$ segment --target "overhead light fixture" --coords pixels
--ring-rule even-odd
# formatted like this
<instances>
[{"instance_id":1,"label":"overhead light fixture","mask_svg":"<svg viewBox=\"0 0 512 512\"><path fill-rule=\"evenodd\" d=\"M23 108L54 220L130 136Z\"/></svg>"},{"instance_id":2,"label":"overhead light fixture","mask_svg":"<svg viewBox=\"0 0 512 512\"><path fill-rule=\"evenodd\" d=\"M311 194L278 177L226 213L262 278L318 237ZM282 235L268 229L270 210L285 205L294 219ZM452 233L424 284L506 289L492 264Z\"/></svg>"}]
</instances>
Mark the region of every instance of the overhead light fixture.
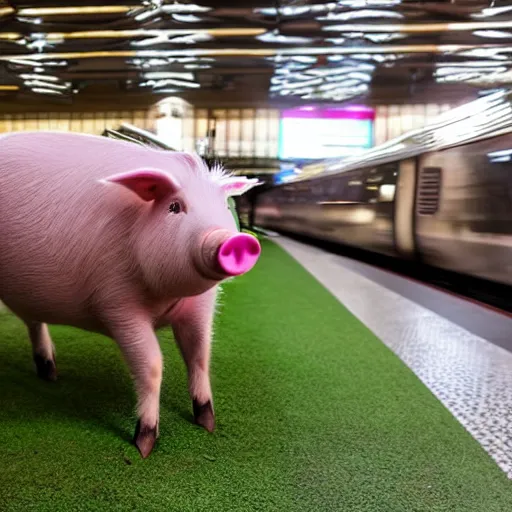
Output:
<instances>
[{"instance_id":1,"label":"overhead light fixture","mask_svg":"<svg viewBox=\"0 0 512 512\"><path fill-rule=\"evenodd\" d=\"M15 11L15 9L11 7L0 7L0 17L7 16L13 14Z\"/></svg>"},{"instance_id":2,"label":"overhead light fixture","mask_svg":"<svg viewBox=\"0 0 512 512\"><path fill-rule=\"evenodd\" d=\"M176 87L199 88L200 84L196 82L189 81L169 78L170 79L164 79L156 81L154 80L149 80L140 84L142 87L147 86L151 87L155 89L165 87L171 85Z\"/></svg>"},{"instance_id":3,"label":"overhead light fixture","mask_svg":"<svg viewBox=\"0 0 512 512\"><path fill-rule=\"evenodd\" d=\"M152 91L153 93L158 94L173 94L181 92L180 90L170 88L172 89L160 89Z\"/></svg>"},{"instance_id":4,"label":"overhead light fixture","mask_svg":"<svg viewBox=\"0 0 512 512\"><path fill-rule=\"evenodd\" d=\"M51 83L40 80L29 80L23 83L30 88L36 87L40 87L47 88L53 90L68 90L71 85L70 83L62 84Z\"/></svg>"},{"instance_id":5,"label":"overhead light fixture","mask_svg":"<svg viewBox=\"0 0 512 512\"><path fill-rule=\"evenodd\" d=\"M508 32L493 30L478 30L473 32L474 35L480 37L487 38L491 38L502 39L507 38L512 41L512 33Z\"/></svg>"},{"instance_id":6,"label":"overhead light fixture","mask_svg":"<svg viewBox=\"0 0 512 512\"><path fill-rule=\"evenodd\" d=\"M346 24L326 25L322 27L323 31L351 32L370 33L374 32L379 33L438 33L454 31L498 30L503 29L512 28L512 21L503 21L499 22L482 22L426 23L396 24Z\"/></svg>"},{"instance_id":7,"label":"overhead light fixture","mask_svg":"<svg viewBox=\"0 0 512 512\"><path fill-rule=\"evenodd\" d=\"M269 31L255 37L257 40L268 43L296 44L306 44L313 41L314 39L307 37L290 36L272 32L273 31Z\"/></svg>"},{"instance_id":8,"label":"overhead light fixture","mask_svg":"<svg viewBox=\"0 0 512 512\"><path fill-rule=\"evenodd\" d=\"M38 18L28 17L17 16L16 18L19 22L32 24L37 25L39 25L43 23L43 19L42 18Z\"/></svg>"},{"instance_id":9,"label":"overhead light fixture","mask_svg":"<svg viewBox=\"0 0 512 512\"><path fill-rule=\"evenodd\" d=\"M202 13L211 11L212 9L211 7L201 6L196 4L192 4L175 2L171 4L162 5L162 11L170 14L191 13Z\"/></svg>"},{"instance_id":10,"label":"overhead light fixture","mask_svg":"<svg viewBox=\"0 0 512 512\"><path fill-rule=\"evenodd\" d=\"M185 72L186 73L174 72L151 72L143 74L144 78L150 79L177 78L187 80L194 80L194 76L193 73L189 73Z\"/></svg>"},{"instance_id":11,"label":"overhead light fixture","mask_svg":"<svg viewBox=\"0 0 512 512\"><path fill-rule=\"evenodd\" d=\"M481 60L477 61L454 62L448 63L439 62L434 65L439 68L446 67L455 68L478 67L476 68L485 67L490 68L508 65L512 65L512 60L506 62L493 60L489 61L484 61Z\"/></svg>"},{"instance_id":12,"label":"overhead light fixture","mask_svg":"<svg viewBox=\"0 0 512 512\"><path fill-rule=\"evenodd\" d=\"M338 3L339 5L349 7L355 8L374 7L390 7L398 5L402 3L402 0L339 0Z\"/></svg>"},{"instance_id":13,"label":"overhead light fixture","mask_svg":"<svg viewBox=\"0 0 512 512\"><path fill-rule=\"evenodd\" d=\"M196 23L201 22L204 20L203 19L195 15L191 14L172 14L172 18L177 21L183 23Z\"/></svg>"},{"instance_id":14,"label":"overhead light fixture","mask_svg":"<svg viewBox=\"0 0 512 512\"><path fill-rule=\"evenodd\" d=\"M15 85L4 85L0 84L0 91L15 91L19 90L19 86Z\"/></svg>"},{"instance_id":15,"label":"overhead light fixture","mask_svg":"<svg viewBox=\"0 0 512 512\"><path fill-rule=\"evenodd\" d=\"M398 12L394 11L386 10L382 9L382 10L363 9L361 10L354 10L336 13L331 12L325 16L320 16L315 19L322 21L346 21L354 19L367 18L388 18L403 19L404 15Z\"/></svg>"},{"instance_id":16,"label":"overhead light fixture","mask_svg":"<svg viewBox=\"0 0 512 512\"><path fill-rule=\"evenodd\" d=\"M59 78L50 75L30 74L20 74L20 77L24 80L30 80L34 79L37 80L45 80L54 82L58 82Z\"/></svg>"},{"instance_id":17,"label":"overhead light fixture","mask_svg":"<svg viewBox=\"0 0 512 512\"><path fill-rule=\"evenodd\" d=\"M40 87L36 87L31 89L33 92L43 94L57 95L62 96L63 94L61 91L50 89Z\"/></svg>"},{"instance_id":18,"label":"overhead light fixture","mask_svg":"<svg viewBox=\"0 0 512 512\"><path fill-rule=\"evenodd\" d=\"M205 64L185 64L184 67L186 69L211 69L212 67L211 65Z\"/></svg>"},{"instance_id":19,"label":"overhead light fixture","mask_svg":"<svg viewBox=\"0 0 512 512\"><path fill-rule=\"evenodd\" d=\"M490 7L482 9L481 13L475 13L471 15L471 17L476 18L483 18L490 17L506 13L507 12L512 11L512 5L507 5L509 6L495 7Z\"/></svg>"},{"instance_id":20,"label":"overhead light fixture","mask_svg":"<svg viewBox=\"0 0 512 512\"><path fill-rule=\"evenodd\" d=\"M173 29L167 30L163 29L149 30L144 29L124 30L98 30L67 32L52 32L45 34L47 40L54 41L84 39L115 39L119 38L126 39L130 39L140 37L167 38L181 35L186 36L198 34L205 34L214 37L230 37L257 36L266 33L268 29L262 28L252 28L235 27L231 28L192 29ZM13 33L9 33L9 38L14 39L23 37L23 34Z\"/></svg>"},{"instance_id":21,"label":"overhead light fixture","mask_svg":"<svg viewBox=\"0 0 512 512\"><path fill-rule=\"evenodd\" d=\"M445 45L419 44L417 45L387 45L367 47L312 47L290 48L250 48L246 49L232 48L198 48L167 50L144 50L138 51L118 50L79 52L45 53L26 55L22 58L37 60L58 59L117 58L132 58L136 57L145 58L198 57L232 57L239 56L272 57L277 60L281 58L308 59L315 61L313 56L324 55L352 55L360 53L377 54L420 53L448 54L453 53L477 55L479 51L481 55L497 55L502 52L511 50L502 46L461 44ZM0 60L9 61L20 57L17 55L0 55Z\"/></svg>"},{"instance_id":22,"label":"overhead light fixture","mask_svg":"<svg viewBox=\"0 0 512 512\"><path fill-rule=\"evenodd\" d=\"M204 33L190 33L186 35L182 36L169 37L168 35L164 34L159 35L155 37L146 38L140 41L132 41L130 46L140 47L157 45L158 44L196 44L196 43L209 41L213 38L209 34L202 32Z\"/></svg>"},{"instance_id":23,"label":"overhead light fixture","mask_svg":"<svg viewBox=\"0 0 512 512\"><path fill-rule=\"evenodd\" d=\"M0 40L14 41L18 40L23 37L22 34L13 32L5 32L1 33L0 31Z\"/></svg>"},{"instance_id":24,"label":"overhead light fixture","mask_svg":"<svg viewBox=\"0 0 512 512\"><path fill-rule=\"evenodd\" d=\"M162 13L174 15L178 14L207 12L211 10L211 7L200 6L196 4L188 4L177 2L164 6L160 0L157 4L153 4L141 10L135 17L135 21L143 21Z\"/></svg>"},{"instance_id":25,"label":"overhead light fixture","mask_svg":"<svg viewBox=\"0 0 512 512\"><path fill-rule=\"evenodd\" d=\"M475 57L491 58L497 60L506 60L509 58L502 53L512 53L512 47L505 47L501 46L499 47L480 47L470 48L463 50L458 51L459 55Z\"/></svg>"},{"instance_id":26,"label":"overhead light fixture","mask_svg":"<svg viewBox=\"0 0 512 512\"><path fill-rule=\"evenodd\" d=\"M24 8L18 10L17 13L22 16L59 16L74 15L109 14L121 14L129 12L134 9L134 6L122 5L107 5L103 6L99 5L100 6L87 6L65 7L46 7Z\"/></svg>"}]
</instances>

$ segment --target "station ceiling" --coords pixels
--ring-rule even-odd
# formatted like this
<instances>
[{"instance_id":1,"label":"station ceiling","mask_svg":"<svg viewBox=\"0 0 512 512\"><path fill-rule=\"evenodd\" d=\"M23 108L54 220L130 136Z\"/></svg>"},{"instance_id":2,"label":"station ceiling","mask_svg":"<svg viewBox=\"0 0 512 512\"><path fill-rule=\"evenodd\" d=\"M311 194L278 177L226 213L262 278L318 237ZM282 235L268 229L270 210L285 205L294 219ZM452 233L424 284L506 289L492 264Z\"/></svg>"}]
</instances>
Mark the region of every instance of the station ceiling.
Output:
<instances>
[{"instance_id":1,"label":"station ceiling","mask_svg":"<svg viewBox=\"0 0 512 512\"><path fill-rule=\"evenodd\" d=\"M96 1L0 0L0 102L53 101L69 103L81 97L108 94L120 98L149 98L155 101L161 97L177 95L194 102L228 102L236 98L284 103L366 101L379 102L418 97L427 93L437 99L483 89L492 90L512 84L512 0L449 0L445 1L369 0L320 1L316 0L201 0L197 2L156 0Z\"/></svg>"}]
</instances>

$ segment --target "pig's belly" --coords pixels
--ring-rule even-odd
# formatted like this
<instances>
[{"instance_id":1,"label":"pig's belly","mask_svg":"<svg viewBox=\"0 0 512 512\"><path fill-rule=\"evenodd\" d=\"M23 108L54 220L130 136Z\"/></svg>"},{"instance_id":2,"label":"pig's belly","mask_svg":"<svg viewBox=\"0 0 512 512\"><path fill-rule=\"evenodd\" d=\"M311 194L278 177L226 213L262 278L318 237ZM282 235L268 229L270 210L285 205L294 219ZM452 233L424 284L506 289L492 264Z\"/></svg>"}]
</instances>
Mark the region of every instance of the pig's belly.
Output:
<instances>
[{"instance_id":1,"label":"pig's belly","mask_svg":"<svg viewBox=\"0 0 512 512\"><path fill-rule=\"evenodd\" d=\"M105 330L99 322L83 308L78 307L75 303L56 300L49 298L45 300L39 297L33 297L23 294L19 294L14 291L5 292L0 293L0 300L15 314L25 321L36 321L49 324L62 325L66 325L96 332L105 333Z\"/></svg>"},{"instance_id":2,"label":"pig's belly","mask_svg":"<svg viewBox=\"0 0 512 512\"><path fill-rule=\"evenodd\" d=\"M109 306L106 304L96 303L94 308L91 307L90 297L84 288L77 289L75 285L63 286L62 281L57 285L52 285L52 281L59 282L57 278L33 282L24 279L17 275L3 275L0 270L0 300L15 314L25 321L36 321L53 325L65 325L104 335L110 336L109 328L94 314L94 310L102 309ZM154 304L146 304L148 317L152 319L153 327L159 329L169 325L171 313L180 301L177 297ZM112 298L118 305L123 303L123 297ZM131 311L126 311L128 317Z\"/></svg>"},{"instance_id":3,"label":"pig's belly","mask_svg":"<svg viewBox=\"0 0 512 512\"><path fill-rule=\"evenodd\" d=\"M91 329L95 330L100 327L89 312L86 290L77 283L67 282L63 276L51 271L37 271L32 267L21 264L15 265L3 265L0 260L0 299L8 308L25 321L38 321L50 324L58 324L74 326L82 328L90 326Z\"/></svg>"}]
</instances>

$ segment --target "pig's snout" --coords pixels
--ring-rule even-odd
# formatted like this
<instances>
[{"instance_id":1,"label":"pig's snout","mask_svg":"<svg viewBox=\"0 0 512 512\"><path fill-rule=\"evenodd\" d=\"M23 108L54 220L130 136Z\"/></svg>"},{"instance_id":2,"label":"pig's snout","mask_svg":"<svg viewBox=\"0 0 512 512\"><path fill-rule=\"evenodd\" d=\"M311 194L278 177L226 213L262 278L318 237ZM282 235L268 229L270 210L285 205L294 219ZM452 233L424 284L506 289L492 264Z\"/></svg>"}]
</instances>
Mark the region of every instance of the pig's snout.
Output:
<instances>
[{"instance_id":1,"label":"pig's snout","mask_svg":"<svg viewBox=\"0 0 512 512\"><path fill-rule=\"evenodd\" d=\"M248 234L238 233L234 235L231 232L223 230L215 230L208 235L204 241L202 249L202 258L204 273L213 277L212 273L218 278L241 275L249 271L255 264L260 256L261 250L260 244L256 238Z\"/></svg>"},{"instance_id":2,"label":"pig's snout","mask_svg":"<svg viewBox=\"0 0 512 512\"><path fill-rule=\"evenodd\" d=\"M218 262L223 271L230 276L236 276L248 272L254 266L258 259L261 251L260 244L256 238L247 234L237 234L226 240L220 247L217 257Z\"/></svg>"}]
</instances>

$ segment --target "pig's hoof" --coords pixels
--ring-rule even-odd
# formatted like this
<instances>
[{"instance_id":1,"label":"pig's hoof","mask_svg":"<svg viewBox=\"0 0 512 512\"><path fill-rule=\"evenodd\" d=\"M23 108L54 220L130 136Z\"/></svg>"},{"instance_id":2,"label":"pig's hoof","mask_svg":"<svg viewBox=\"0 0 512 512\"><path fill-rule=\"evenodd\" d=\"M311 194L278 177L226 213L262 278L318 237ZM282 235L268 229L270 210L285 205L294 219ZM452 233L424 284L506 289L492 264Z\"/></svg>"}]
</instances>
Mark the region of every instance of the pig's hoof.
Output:
<instances>
[{"instance_id":1,"label":"pig's hoof","mask_svg":"<svg viewBox=\"0 0 512 512\"><path fill-rule=\"evenodd\" d=\"M195 400L193 400L193 404L194 420L196 424L205 428L208 432L212 432L215 428L215 419L212 405L211 401L206 402L205 404L201 405Z\"/></svg>"},{"instance_id":2,"label":"pig's hoof","mask_svg":"<svg viewBox=\"0 0 512 512\"><path fill-rule=\"evenodd\" d=\"M137 423L134 438L134 442L143 458L147 458L152 451L156 442L157 436L157 426L153 427L149 427L146 425L141 425L140 419Z\"/></svg>"},{"instance_id":3,"label":"pig's hoof","mask_svg":"<svg viewBox=\"0 0 512 512\"><path fill-rule=\"evenodd\" d=\"M55 361L46 359L42 356L38 354L34 355L34 360L36 367L38 377L44 380L51 381L57 381L57 371Z\"/></svg>"}]
</instances>

